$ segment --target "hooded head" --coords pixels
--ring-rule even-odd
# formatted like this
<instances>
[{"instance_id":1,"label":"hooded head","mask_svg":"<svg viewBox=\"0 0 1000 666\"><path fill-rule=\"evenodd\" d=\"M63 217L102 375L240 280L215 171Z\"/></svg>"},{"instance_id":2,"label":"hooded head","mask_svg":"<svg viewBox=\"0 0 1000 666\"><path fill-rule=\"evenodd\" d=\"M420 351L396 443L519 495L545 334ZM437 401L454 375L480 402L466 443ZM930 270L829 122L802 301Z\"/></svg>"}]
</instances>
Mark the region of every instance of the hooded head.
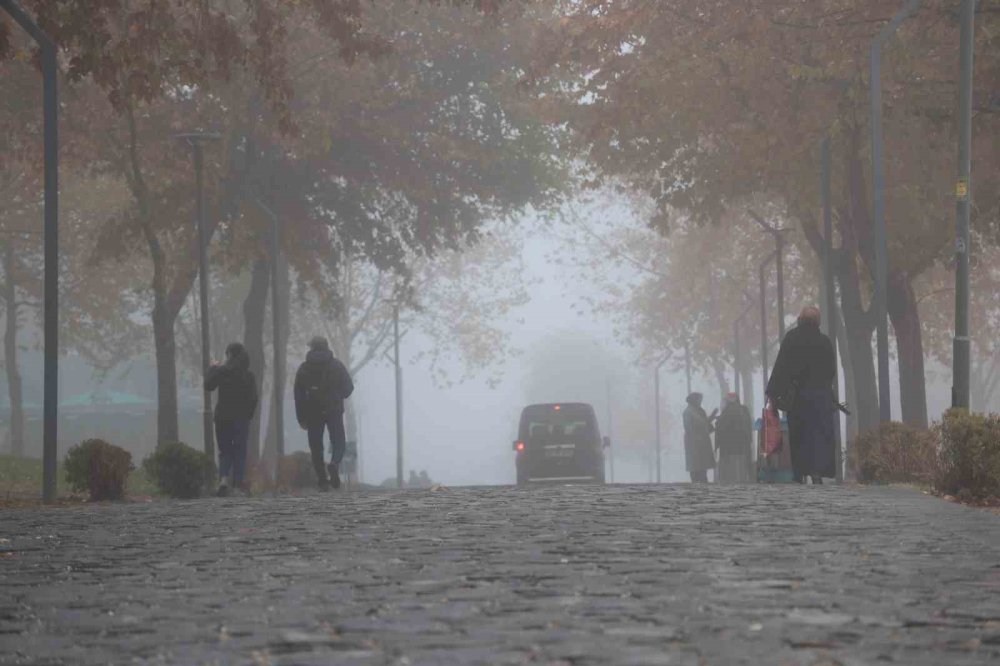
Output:
<instances>
[{"instance_id":1,"label":"hooded head","mask_svg":"<svg viewBox=\"0 0 1000 666\"><path fill-rule=\"evenodd\" d=\"M329 351L329 346L328 342L326 338L322 336L314 336L308 344L310 351Z\"/></svg>"},{"instance_id":2,"label":"hooded head","mask_svg":"<svg viewBox=\"0 0 1000 666\"><path fill-rule=\"evenodd\" d=\"M241 369L248 369L250 365L249 355L244 345L238 342L234 342L227 345L226 352L227 363L232 365Z\"/></svg>"},{"instance_id":3,"label":"hooded head","mask_svg":"<svg viewBox=\"0 0 1000 666\"><path fill-rule=\"evenodd\" d=\"M694 392L687 396L686 401L689 404L698 407L702 406L703 394L698 392Z\"/></svg>"},{"instance_id":4,"label":"hooded head","mask_svg":"<svg viewBox=\"0 0 1000 666\"><path fill-rule=\"evenodd\" d=\"M724 407L728 407L730 405L739 405L740 401L738 395L734 392L730 392L725 395L724 400Z\"/></svg>"}]
</instances>

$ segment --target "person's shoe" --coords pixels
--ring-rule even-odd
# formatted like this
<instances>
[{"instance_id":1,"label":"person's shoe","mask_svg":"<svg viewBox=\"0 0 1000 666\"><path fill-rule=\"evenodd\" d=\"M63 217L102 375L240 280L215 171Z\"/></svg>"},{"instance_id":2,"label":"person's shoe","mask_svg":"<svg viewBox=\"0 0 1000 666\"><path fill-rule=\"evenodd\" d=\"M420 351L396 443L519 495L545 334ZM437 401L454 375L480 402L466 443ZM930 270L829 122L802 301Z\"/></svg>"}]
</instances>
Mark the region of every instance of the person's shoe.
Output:
<instances>
[{"instance_id":1,"label":"person's shoe","mask_svg":"<svg viewBox=\"0 0 1000 666\"><path fill-rule=\"evenodd\" d=\"M330 483L326 481L323 481L318 484L318 491L321 493L325 493L330 491Z\"/></svg>"},{"instance_id":2,"label":"person's shoe","mask_svg":"<svg viewBox=\"0 0 1000 666\"><path fill-rule=\"evenodd\" d=\"M331 484L334 489L340 489L341 485L341 480L339 474L339 469L336 463L331 462L327 466Z\"/></svg>"},{"instance_id":3,"label":"person's shoe","mask_svg":"<svg viewBox=\"0 0 1000 666\"><path fill-rule=\"evenodd\" d=\"M216 493L217 497L227 497L230 493L229 486L225 483L220 484Z\"/></svg>"}]
</instances>

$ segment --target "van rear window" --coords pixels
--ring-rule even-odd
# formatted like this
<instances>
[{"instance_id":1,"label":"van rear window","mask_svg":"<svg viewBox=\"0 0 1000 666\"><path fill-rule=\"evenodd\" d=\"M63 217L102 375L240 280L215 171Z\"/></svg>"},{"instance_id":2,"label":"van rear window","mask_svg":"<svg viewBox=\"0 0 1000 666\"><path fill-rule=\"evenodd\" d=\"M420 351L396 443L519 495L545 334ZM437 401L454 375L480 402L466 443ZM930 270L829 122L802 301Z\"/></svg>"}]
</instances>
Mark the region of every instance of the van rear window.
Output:
<instances>
[{"instance_id":1,"label":"van rear window","mask_svg":"<svg viewBox=\"0 0 1000 666\"><path fill-rule=\"evenodd\" d=\"M574 442L589 441L594 439L595 433L589 421L578 417L564 416L557 412L552 412L551 414L534 416L528 420L527 437L529 443L536 444L550 442Z\"/></svg>"}]
</instances>

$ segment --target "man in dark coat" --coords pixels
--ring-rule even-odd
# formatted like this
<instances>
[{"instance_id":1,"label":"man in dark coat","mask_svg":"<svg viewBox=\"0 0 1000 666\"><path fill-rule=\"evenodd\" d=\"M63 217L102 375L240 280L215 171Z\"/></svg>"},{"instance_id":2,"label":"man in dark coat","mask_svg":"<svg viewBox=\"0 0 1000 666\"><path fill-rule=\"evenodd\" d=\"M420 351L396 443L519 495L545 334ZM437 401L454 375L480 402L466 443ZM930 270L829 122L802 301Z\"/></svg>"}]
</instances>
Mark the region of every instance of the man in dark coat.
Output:
<instances>
[{"instance_id":1,"label":"man in dark coat","mask_svg":"<svg viewBox=\"0 0 1000 666\"><path fill-rule=\"evenodd\" d=\"M339 467L346 449L346 435L344 425L344 400L352 394L354 386L348 370L333 354L325 338L315 337L310 342L306 360L300 366L295 378L294 393L297 419L301 427L307 431L308 440L319 489L323 491L329 490L331 483L335 489L340 487ZM331 461L328 466L324 466L324 434L329 431L331 454Z\"/></svg>"},{"instance_id":2,"label":"man in dark coat","mask_svg":"<svg viewBox=\"0 0 1000 666\"><path fill-rule=\"evenodd\" d=\"M715 412L710 418L702 407L703 394L695 392L689 395L686 400L688 405L683 414L684 436L686 467L690 474L692 483L708 483L708 470L715 468L715 462L711 436L713 429L712 422Z\"/></svg>"},{"instance_id":3,"label":"man in dark coat","mask_svg":"<svg viewBox=\"0 0 1000 666\"><path fill-rule=\"evenodd\" d=\"M781 408L787 412L789 429L790 449L795 480L802 483L808 475L814 483L822 483L821 479L835 477L835 405L832 388L836 370L832 341L820 331L820 310L811 306L803 309L798 319L798 325L787 334L782 342L766 391L772 409Z\"/></svg>"},{"instance_id":4,"label":"man in dark coat","mask_svg":"<svg viewBox=\"0 0 1000 666\"><path fill-rule=\"evenodd\" d=\"M230 482L232 488L245 489L245 467L250 424L258 403L255 377L250 369L250 358L244 346L237 342L229 344L226 350L227 361L223 364L214 363L206 374L204 385L206 391L218 390L218 400L214 412L215 431L218 447L220 484L217 495L222 496L229 494Z\"/></svg>"},{"instance_id":5,"label":"man in dark coat","mask_svg":"<svg viewBox=\"0 0 1000 666\"><path fill-rule=\"evenodd\" d=\"M716 422L715 440L718 453L718 477L720 483L734 484L751 482L750 474L753 424L749 409L742 405L736 393L730 392L725 398L725 405Z\"/></svg>"}]
</instances>

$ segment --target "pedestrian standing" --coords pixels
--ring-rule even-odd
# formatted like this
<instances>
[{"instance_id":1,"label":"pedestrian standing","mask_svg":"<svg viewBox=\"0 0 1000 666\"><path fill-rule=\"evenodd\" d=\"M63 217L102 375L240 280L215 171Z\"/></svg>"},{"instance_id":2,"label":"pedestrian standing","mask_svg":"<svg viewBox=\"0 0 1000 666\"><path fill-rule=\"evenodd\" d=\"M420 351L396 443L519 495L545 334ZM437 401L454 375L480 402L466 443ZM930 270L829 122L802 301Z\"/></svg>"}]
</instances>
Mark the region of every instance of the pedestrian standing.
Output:
<instances>
[{"instance_id":1,"label":"pedestrian standing","mask_svg":"<svg viewBox=\"0 0 1000 666\"><path fill-rule=\"evenodd\" d=\"M708 483L708 470L715 468L715 463L711 435L713 431L712 420L716 414L714 410L711 417L706 414L702 406L703 394L694 391L686 399L688 405L683 414L685 454L686 458L686 467L690 474L692 483Z\"/></svg>"},{"instance_id":2,"label":"pedestrian standing","mask_svg":"<svg viewBox=\"0 0 1000 666\"><path fill-rule=\"evenodd\" d=\"M306 430L318 487L322 491L328 491L331 485L336 489L341 487L339 468L346 449L346 434L344 424L344 401L352 394L354 386L348 370L333 354L325 338L317 336L310 341L306 359L300 366L295 377L294 392L297 419L301 427ZM324 465L324 433L329 431L331 458L329 465Z\"/></svg>"},{"instance_id":3,"label":"pedestrian standing","mask_svg":"<svg viewBox=\"0 0 1000 666\"><path fill-rule=\"evenodd\" d=\"M255 376L250 369L250 359L247 351L241 343L233 342L227 346L225 364L213 363L206 374L204 386L206 391L218 390L218 398L214 414L215 432L218 445L219 471L220 482L217 494L221 496L229 495L230 488L246 490L245 474L247 447L250 425L257 407L258 399Z\"/></svg>"},{"instance_id":4,"label":"pedestrian standing","mask_svg":"<svg viewBox=\"0 0 1000 666\"><path fill-rule=\"evenodd\" d=\"M822 482L822 477L835 477L835 404L833 386L836 370L835 355L831 339L820 331L821 312L817 307L809 306L802 310L796 327L789 331L782 342L766 390L770 409L787 411L790 449L794 479L802 484L808 475L816 485Z\"/></svg>"},{"instance_id":5,"label":"pedestrian standing","mask_svg":"<svg viewBox=\"0 0 1000 666\"><path fill-rule=\"evenodd\" d=\"M750 472L753 422L750 414L745 406L741 404L737 393L731 392L726 395L723 408L715 425L715 440L718 453L718 475L720 483L737 484L750 482Z\"/></svg>"}]
</instances>

